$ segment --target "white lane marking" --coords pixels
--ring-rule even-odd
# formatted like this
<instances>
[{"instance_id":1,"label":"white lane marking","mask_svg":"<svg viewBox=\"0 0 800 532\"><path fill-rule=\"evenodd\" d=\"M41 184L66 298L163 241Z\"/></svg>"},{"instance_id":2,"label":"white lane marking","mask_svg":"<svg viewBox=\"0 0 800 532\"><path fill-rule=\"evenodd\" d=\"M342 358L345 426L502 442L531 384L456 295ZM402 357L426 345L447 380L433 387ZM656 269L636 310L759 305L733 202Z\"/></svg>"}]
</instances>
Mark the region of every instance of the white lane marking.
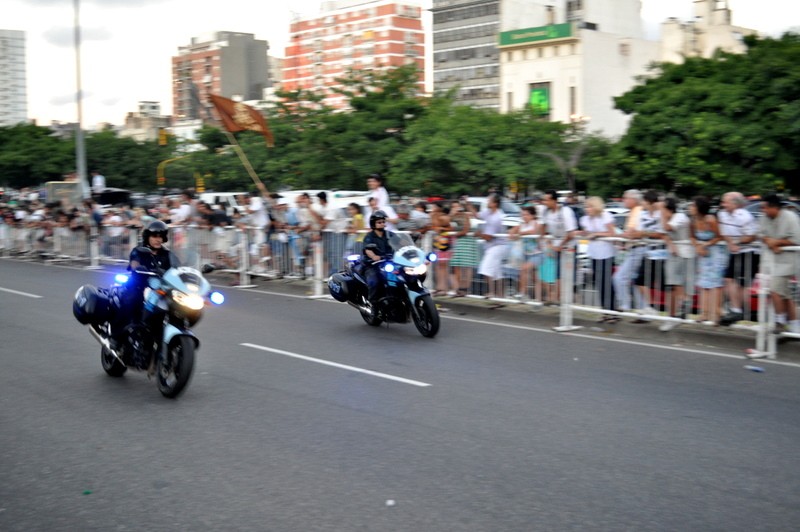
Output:
<instances>
[{"instance_id":1,"label":"white lane marking","mask_svg":"<svg viewBox=\"0 0 800 532\"><path fill-rule=\"evenodd\" d=\"M419 387L427 387L432 385L427 383L416 381L374 371L329 361L315 358L300 354L250 343L241 343L239 345L278 354L303 360L329 366L369 375Z\"/></svg>"},{"instance_id":2,"label":"white lane marking","mask_svg":"<svg viewBox=\"0 0 800 532\"><path fill-rule=\"evenodd\" d=\"M31 298L38 299L44 297L42 296L30 293L18 291L10 289L0 287L0 291L6 292Z\"/></svg>"},{"instance_id":3,"label":"white lane marking","mask_svg":"<svg viewBox=\"0 0 800 532\"><path fill-rule=\"evenodd\" d=\"M698 354L743 360L750 360L743 355L739 355L684 347L655 344L633 340L614 338L602 337L572 332L559 332L548 329L505 323L444 315L443 317L448 319L473 323L539 332L562 335L567 335L586 339L620 343L630 345L641 346L660 349L666 349L694 354ZM765 359L758 359L759 363L769 364L800 368L800 364L797 363Z\"/></svg>"}]
</instances>

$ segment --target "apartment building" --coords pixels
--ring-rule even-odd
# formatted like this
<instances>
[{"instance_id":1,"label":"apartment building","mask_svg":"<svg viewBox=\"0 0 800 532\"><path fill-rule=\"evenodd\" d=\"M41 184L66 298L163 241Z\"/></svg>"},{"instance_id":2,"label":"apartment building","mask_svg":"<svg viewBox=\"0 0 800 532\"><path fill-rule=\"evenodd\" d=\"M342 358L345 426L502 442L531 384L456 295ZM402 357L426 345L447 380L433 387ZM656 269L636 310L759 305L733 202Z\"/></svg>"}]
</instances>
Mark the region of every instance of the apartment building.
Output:
<instances>
[{"instance_id":1,"label":"apartment building","mask_svg":"<svg viewBox=\"0 0 800 532\"><path fill-rule=\"evenodd\" d=\"M10 126L27 122L27 94L25 48L25 33L21 31L0 29L0 126Z\"/></svg>"},{"instance_id":2,"label":"apartment building","mask_svg":"<svg viewBox=\"0 0 800 532\"><path fill-rule=\"evenodd\" d=\"M337 109L347 108L346 98L336 90L340 85L336 80L343 77L352 70L385 70L414 63L420 72L419 85L420 94L425 90L425 36L422 20L422 8L417 0L378 0L372 1L340 0L324 2L320 15L296 18L290 25L290 44L286 47L283 69L282 89L287 91L304 90L316 91L324 95L324 104Z\"/></svg>"},{"instance_id":3,"label":"apartment building","mask_svg":"<svg viewBox=\"0 0 800 532\"><path fill-rule=\"evenodd\" d=\"M497 44L500 25L501 0L433 0L433 66L434 92L441 93L455 90L455 98L458 103L480 108L500 109L500 58Z\"/></svg>"},{"instance_id":4,"label":"apartment building","mask_svg":"<svg viewBox=\"0 0 800 532\"><path fill-rule=\"evenodd\" d=\"M212 93L229 98L236 98L244 100L257 100L262 97L264 89L270 86L268 58L267 52L269 48L267 41L255 39L253 34L225 31L221 31L193 38L190 44L179 47L178 55L172 57L172 74L173 86L172 91L174 120L177 122L207 119L211 105L208 100L208 94Z\"/></svg>"}]
</instances>

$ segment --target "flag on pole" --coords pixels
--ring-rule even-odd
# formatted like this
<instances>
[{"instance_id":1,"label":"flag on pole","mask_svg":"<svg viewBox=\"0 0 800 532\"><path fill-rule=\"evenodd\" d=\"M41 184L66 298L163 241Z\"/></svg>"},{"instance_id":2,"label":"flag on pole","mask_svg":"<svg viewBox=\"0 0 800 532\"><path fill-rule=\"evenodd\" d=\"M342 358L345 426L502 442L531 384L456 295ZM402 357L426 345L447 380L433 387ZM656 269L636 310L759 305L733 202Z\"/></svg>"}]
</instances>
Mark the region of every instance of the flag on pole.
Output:
<instances>
[{"instance_id":1,"label":"flag on pole","mask_svg":"<svg viewBox=\"0 0 800 532\"><path fill-rule=\"evenodd\" d=\"M243 103L219 96L211 94L209 94L211 102L219 115L225 129L230 132L236 132L245 130L254 131L263 135L268 147L274 147L274 139L272 134L263 115L256 109Z\"/></svg>"}]
</instances>

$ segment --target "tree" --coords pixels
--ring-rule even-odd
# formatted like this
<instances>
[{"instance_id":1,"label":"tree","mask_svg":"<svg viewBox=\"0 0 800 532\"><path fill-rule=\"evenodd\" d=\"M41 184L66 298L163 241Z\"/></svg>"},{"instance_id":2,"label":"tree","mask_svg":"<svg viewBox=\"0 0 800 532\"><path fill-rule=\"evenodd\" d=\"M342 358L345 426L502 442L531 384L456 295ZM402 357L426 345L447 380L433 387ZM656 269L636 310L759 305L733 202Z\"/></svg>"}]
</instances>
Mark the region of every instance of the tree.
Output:
<instances>
[{"instance_id":1,"label":"tree","mask_svg":"<svg viewBox=\"0 0 800 532\"><path fill-rule=\"evenodd\" d=\"M655 66L652 76L641 80L641 84L615 100L618 109L633 116L630 127L619 143L615 156L618 162L616 180L624 186L667 188L687 197L699 192L717 194L730 190L739 190L746 194L761 193L777 188L800 190L800 63L800 36L786 33L781 39L746 38L747 52L743 54L717 53L712 59L689 58L682 64L662 64Z\"/></svg>"}]
</instances>

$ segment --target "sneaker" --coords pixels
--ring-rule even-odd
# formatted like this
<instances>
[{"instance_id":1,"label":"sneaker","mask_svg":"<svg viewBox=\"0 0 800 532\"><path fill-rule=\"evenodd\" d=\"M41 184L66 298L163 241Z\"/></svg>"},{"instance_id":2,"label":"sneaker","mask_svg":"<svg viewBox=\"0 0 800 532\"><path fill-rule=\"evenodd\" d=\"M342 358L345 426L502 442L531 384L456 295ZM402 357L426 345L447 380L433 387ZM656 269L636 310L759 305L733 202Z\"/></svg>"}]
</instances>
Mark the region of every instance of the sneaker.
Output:
<instances>
[{"instance_id":1,"label":"sneaker","mask_svg":"<svg viewBox=\"0 0 800 532\"><path fill-rule=\"evenodd\" d=\"M678 323L680 322L672 321L665 321L660 325L659 330L663 332L667 332L670 331L680 324Z\"/></svg>"},{"instance_id":2,"label":"sneaker","mask_svg":"<svg viewBox=\"0 0 800 532\"><path fill-rule=\"evenodd\" d=\"M743 312L730 312L723 316L720 320L720 325L727 326L731 325L734 323L743 319Z\"/></svg>"},{"instance_id":3,"label":"sneaker","mask_svg":"<svg viewBox=\"0 0 800 532\"><path fill-rule=\"evenodd\" d=\"M776 323L774 327L772 333L778 335L788 331L787 325L784 323Z\"/></svg>"},{"instance_id":4,"label":"sneaker","mask_svg":"<svg viewBox=\"0 0 800 532\"><path fill-rule=\"evenodd\" d=\"M800 334L800 322L794 321L793 321L789 323L788 328L789 332L793 334Z\"/></svg>"},{"instance_id":5,"label":"sneaker","mask_svg":"<svg viewBox=\"0 0 800 532\"><path fill-rule=\"evenodd\" d=\"M641 309L640 313L645 316L656 316L659 314L657 310L650 306L644 307L646 308Z\"/></svg>"},{"instance_id":6,"label":"sneaker","mask_svg":"<svg viewBox=\"0 0 800 532\"><path fill-rule=\"evenodd\" d=\"M456 291L450 290L448 291L447 291L446 295L452 297L456 295L457 293Z\"/></svg>"}]
</instances>

